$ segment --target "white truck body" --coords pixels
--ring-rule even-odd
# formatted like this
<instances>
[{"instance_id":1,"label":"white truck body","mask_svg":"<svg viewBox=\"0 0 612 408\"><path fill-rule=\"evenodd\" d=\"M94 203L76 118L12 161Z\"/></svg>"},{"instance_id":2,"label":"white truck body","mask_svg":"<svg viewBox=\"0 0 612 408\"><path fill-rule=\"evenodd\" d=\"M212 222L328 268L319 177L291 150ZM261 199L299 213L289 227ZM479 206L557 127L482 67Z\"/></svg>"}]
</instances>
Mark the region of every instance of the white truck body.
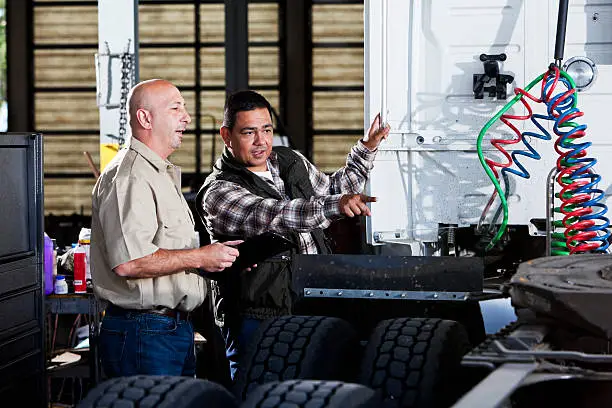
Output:
<instances>
[{"instance_id":1,"label":"white truck body","mask_svg":"<svg viewBox=\"0 0 612 408\"><path fill-rule=\"evenodd\" d=\"M382 110L383 118L391 127L391 135L381 145L367 188L368 194L378 197L378 201L372 204L372 215L367 221L367 243L375 245L389 242L409 244L415 256L426 242L437 242L440 223L463 227L476 224L494 188L477 158L476 142L480 130L490 118L514 97L514 87L522 88L545 71L554 58L558 0L438 0L416 1L394 0L365 0L365 110L364 125L367 130L375 115ZM595 171L603 177L599 187L605 191L607 206L612 189L612 140L608 116L612 107L612 2L601 0L572 0L569 5L564 61L575 56L586 56L595 62L598 74L592 87L578 95L578 107L585 115L577 121L588 125L586 140L593 142L587 153L598 160ZM549 123L553 141L531 140L532 145L543 157L539 161L523 158L522 162L531 174L530 180L512 176L509 200L509 225L529 225L532 218L546 218L546 179L558 156L553 147L555 136ZM483 74L483 64L478 58L482 54L507 54L507 59L501 65L500 72L514 76L505 101L494 98L474 99L473 74ZM501 158L488 141L493 137L511 137L509 129L498 120L483 142L485 157ZM543 112L543 105L530 102L536 112ZM522 113L522 106L518 102L511 112ZM539 85L530 92L539 97Z\"/></svg>"}]
</instances>

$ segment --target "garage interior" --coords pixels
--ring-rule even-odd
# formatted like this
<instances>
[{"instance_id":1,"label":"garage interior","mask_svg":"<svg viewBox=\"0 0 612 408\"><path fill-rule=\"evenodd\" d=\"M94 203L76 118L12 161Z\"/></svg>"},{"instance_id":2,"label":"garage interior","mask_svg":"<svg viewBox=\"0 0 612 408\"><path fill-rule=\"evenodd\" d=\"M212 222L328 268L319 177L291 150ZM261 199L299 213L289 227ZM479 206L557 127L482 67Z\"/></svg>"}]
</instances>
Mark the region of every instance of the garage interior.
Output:
<instances>
[{"instance_id":1,"label":"garage interior","mask_svg":"<svg viewBox=\"0 0 612 408\"><path fill-rule=\"evenodd\" d=\"M470 407L610 406L612 402L612 331L606 311L612 300L611 236L606 204L612 195L608 111L612 98L612 3L606 0L491 1L307 0L0 0L0 225L5 226L0 237L0 400L26 407L146 406L144 396L165 388L164 402L172 406L255 407L313 406ZM163 78L178 86L192 119L179 149L167 159L181 168L181 190L194 215L196 194L224 148L219 134L227 94L249 88L267 97L273 108L275 142L297 150L327 175L344 166L349 151L379 111L392 132L379 150L365 192L379 198L370 216L336 220L326 232L334 255L296 255L291 258L295 316L280 316L263 324L247 357L251 377L231 385L222 337L216 329L211 295L191 316L196 333L197 378L135 378L108 382L100 364L97 338L104 311L88 281L85 293L75 293L74 254L89 250L93 190L98 175L126 140L125 97L132 84L152 78ZM297 352L303 373L292 378L289 353L282 336ZM210 237L196 215L200 245L210 243Z\"/></svg>"}]
</instances>

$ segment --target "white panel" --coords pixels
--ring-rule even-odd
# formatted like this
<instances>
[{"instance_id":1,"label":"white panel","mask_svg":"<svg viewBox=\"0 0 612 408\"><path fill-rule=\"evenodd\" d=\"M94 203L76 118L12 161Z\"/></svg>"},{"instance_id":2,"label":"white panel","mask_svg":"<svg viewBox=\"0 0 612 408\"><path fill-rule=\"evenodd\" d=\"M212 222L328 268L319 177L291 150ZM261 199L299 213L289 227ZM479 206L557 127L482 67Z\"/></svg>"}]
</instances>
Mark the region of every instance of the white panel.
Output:
<instances>
[{"instance_id":1,"label":"white panel","mask_svg":"<svg viewBox=\"0 0 612 408\"><path fill-rule=\"evenodd\" d=\"M365 5L365 128L383 105L387 107L386 118L391 127L391 136L382 146L368 186L380 201L373 205L373 215L367 220L368 242L375 243L374 234L382 232L405 231L406 241L437 241L437 223L465 225L476 224L494 187L476 157L476 140L481 129L513 96L514 85L523 88L546 70L553 57L557 16L558 1L490 0L442 0L420 1L387 0L387 66L381 62L382 54L383 0L368 0ZM612 154L612 140L604 108L612 105L612 1L583 0L570 2L565 53L565 59L578 55L586 55L595 60L600 75L593 87L579 95L578 108L586 114L576 121L588 124L588 140L595 144L588 154L602 160ZM528 180L510 175L512 195L509 199L509 223L526 226L531 218L545 218L546 177L559 155L554 151L554 141L531 140L531 144L543 157L538 161L528 158L520 159L532 176ZM472 89L473 74L483 74L483 64L478 60L481 53L498 54L503 52L508 56L499 71L515 76L515 83L508 87L508 100L498 101L487 96L481 100L474 99ZM483 143L486 158L499 156L490 144L490 138L509 137L509 129L499 121L492 126ZM598 163L596 170L603 178L603 189L611 193L612 161ZM519 130L537 130L532 124L519 122ZM523 113L522 105L516 104L509 113ZM544 106L531 102L535 112L543 112ZM530 92L539 97L540 88L537 84ZM547 128L552 134L552 126L547 124Z\"/></svg>"},{"instance_id":2,"label":"white panel","mask_svg":"<svg viewBox=\"0 0 612 408\"><path fill-rule=\"evenodd\" d=\"M99 40L98 55L108 54L108 49L113 54L119 54L124 52L137 53L138 46L137 29L137 22L138 0L98 0L98 34ZM119 123L120 113L118 107L100 107L100 144L117 143L117 140L109 137L107 135L119 136ZM107 76L108 65L106 63L109 59L103 57L99 78L111 77L110 102L113 106L118 104L121 96L121 62L119 58L111 58L110 74ZM126 124L126 138L128 141L131 134L130 127ZM104 90L103 98L106 102L106 83L99 87ZM136 80L138 82L137 57L136 57Z\"/></svg>"},{"instance_id":3,"label":"white panel","mask_svg":"<svg viewBox=\"0 0 612 408\"><path fill-rule=\"evenodd\" d=\"M446 137L453 140L474 139L474 131L491 117L499 105L474 100L472 92L473 74L483 73L483 65L479 58L480 54L495 54L506 53L507 59L501 66L501 72L512 74L520 84L524 77L524 20L521 0L482 0L478 1L444 0L435 0L428 2L417 2L422 8L414 13L420 16L415 22L415 32L419 33L417 47L422 51L419 59L413 62L418 66L415 76L415 85L411 91L415 108L412 113L415 131L424 132L435 130L442 130Z\"/></svg>"},{"instance_id":4,"label":"white panel","mask_svg":"<svg viewBox=\"0 0 612 408\"><path fill-rule=\"evenodd\" d=\"M409 156L407 152L391 151L381 151L377 158L375 167L377 171L372 173L366 194L379 198L377 202L371 204L372 213L389 215L386 217L380 217L377 226L377 242L385 241L391 239L413 239L412 222L408 206L412 197L410 171ZM389 191L394 191L393 200L389 195ZM394 234L399 234L398 238Z\"/></svg>"}]
</instances>

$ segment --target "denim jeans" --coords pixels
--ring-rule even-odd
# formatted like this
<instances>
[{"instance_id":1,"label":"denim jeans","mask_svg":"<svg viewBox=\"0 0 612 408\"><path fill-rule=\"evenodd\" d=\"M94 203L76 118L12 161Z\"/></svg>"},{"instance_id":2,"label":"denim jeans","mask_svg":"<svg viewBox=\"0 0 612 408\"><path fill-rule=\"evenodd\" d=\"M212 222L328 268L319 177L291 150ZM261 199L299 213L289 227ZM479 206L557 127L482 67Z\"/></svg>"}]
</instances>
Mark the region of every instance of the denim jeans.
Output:
<instances>
[{"instance_id":1,"label":"denim jeans","mask_svg":"<svg viewBox=\"0 0 612 408\"><path fill-rule=\"evenodd\" d=\"M195 376L195 366L194 333L191 322L157 314L127 311L121 314L106 314L102 322L99 340L101 363L107 377L127 376L141 374L156 375Z\"/></svg>"},{"instance_id":2,"label":"denim jeans","mask_svg":"<svg viewBox=\"0 0 612 408\"><path fill-rule=\"evenodd\" d=\"M240 354L244 349L252 337L254 333L262 322L262 320L250 318L241 318L241 325L226 325L222 327L222 332L226 347L226 355L229 361L230 367L230 374L232 381L235 381L237 373L240 368L239 360Z\"/></svg>"}]
</instances>

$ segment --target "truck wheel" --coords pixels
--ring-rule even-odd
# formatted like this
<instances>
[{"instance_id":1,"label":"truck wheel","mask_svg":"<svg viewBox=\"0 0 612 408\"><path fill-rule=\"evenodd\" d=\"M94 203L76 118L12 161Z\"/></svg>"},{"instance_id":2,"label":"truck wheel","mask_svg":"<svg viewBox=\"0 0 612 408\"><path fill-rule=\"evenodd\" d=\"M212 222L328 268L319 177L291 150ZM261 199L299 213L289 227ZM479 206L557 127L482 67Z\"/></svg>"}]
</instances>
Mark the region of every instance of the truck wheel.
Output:
<instances>
[{"instance_id":1,"label":"truck wheel","mask_svg":"<svg viewBox=\"0 0 612 408\"><path fill-rule=\"evenodd\" d=\"M240 359L241 362L234 389L237 396L243 400L257 385L269 382L295 379L348 380L358 367L355 363L359 346L356 333L349 323L339 318L315 316L284 316L267 320L261 324Z\"/></svg>"},{"instance_id":2,"label":"truck wheel","mask_svg":"<svg viewBox=\"0 0 612 408\"><path fill-rule=\"evenodd\" d=\"M237 408L238 404L233 395L221 386L212 382L187 377L171 376L159 376L139 375L141 376L120 377L108 380L98 385L88 393L86 397L78 404L78 408L129 407L188 408L204 407L209 408Z\"/></svg>"},{"instance_id":3,"label":"truck wheel","mask_svg":"<svg viewBox=\"0 0 612 408\"><path fill-rule=\"evenodd\" d=\"M460 363L462 356L471 349L465 329L456 321L424 318L399 318L384 321L378 324L370 338L363 357L359 382L381 392L385 407L419 408L424 407L448 407L462 394L463 384L460 373Z\"/></svg>"},{"instance_id":4,"label":"truck wheel","mask_svg":"<svg viewBox=\"0 0 612 408\"><path fill-rule=\"evenodd\" d=\"M360 408L379 407L379 399L373 390L362 385L330 381L298 380L287 380L289 381L267 383L256 388L240 408L255 408L264 407L268 408L283 407L345 408L349 407Z\"/></svg>"}]
</instances>

